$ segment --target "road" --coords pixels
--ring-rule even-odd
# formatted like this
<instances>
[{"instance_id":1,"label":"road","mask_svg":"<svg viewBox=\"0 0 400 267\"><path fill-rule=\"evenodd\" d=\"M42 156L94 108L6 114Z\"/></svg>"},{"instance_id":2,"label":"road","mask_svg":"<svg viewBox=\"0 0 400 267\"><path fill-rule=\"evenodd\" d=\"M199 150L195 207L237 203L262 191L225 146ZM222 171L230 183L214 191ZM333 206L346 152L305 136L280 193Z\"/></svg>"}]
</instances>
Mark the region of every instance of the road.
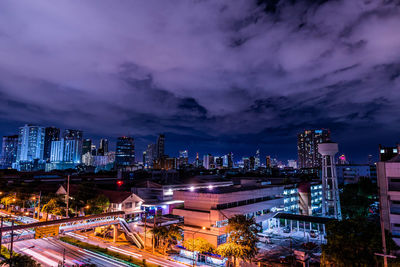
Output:
<instances>
[{"instance_id":1,"label":"road","mask_svg":"<svg viewBox=\"0 0 400 267\"><path fill-rule=\"evenodd\" d=\"M148 252L143 251L138 249L132 245L128 245L114 244L111 242L101 240L97 238L90 237L75 233L69 233L70 236L85 242L102 247L106 247L110 250L133 257L139 259L146 259L146 262L151 263L165 267L187 267L187 265L177 262L172 261L164 258L165 257L158 257Z\"/></svg>"},{"instance_id":2,"label":"road","mask_svg":"<svg viewBox=\"0 0 400 267\"><path fill-rule=\"evenodd\" d=\"M53 238L43 238L45 239L27 240L20 242L16 242L14 245L15 252L25 254L30 256L40 263L45 267L52 267L56 266L63 261L64 249L65 251L65 266L70 266L87 263L88 264L94 264L100 267L104 266L105 267L110 266L121 267L130 266L115 259L106 257L100 254L96 253L70 245Z\"/></svg>"}]
</instances>

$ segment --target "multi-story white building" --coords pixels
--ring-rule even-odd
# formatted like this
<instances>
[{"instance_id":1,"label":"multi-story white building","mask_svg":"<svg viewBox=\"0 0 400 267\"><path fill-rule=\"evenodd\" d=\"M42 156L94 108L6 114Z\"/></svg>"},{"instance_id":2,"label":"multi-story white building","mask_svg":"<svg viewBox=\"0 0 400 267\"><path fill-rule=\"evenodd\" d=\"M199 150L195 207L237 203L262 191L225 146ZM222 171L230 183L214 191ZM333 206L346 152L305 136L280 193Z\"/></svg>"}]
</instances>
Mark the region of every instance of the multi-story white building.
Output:
<instances>
[{"instance_id":1,"label":"multi-story white building","mask_svg":"<svg viewBox=\"0 0 400 267\"><path fill-rule=\"evenodd\" d=\"M284 199L284 211L290 213L297 213L295 214L302 213L299 208L306 209L300 206L301 199L300 194L305 192L311 199L309 209L312 209L306 213L314 215L321 213L322 191L322 184L317 182L312 182L307 185L307 190L305 190L305 185L300 187L304 190L299 190L299 188L297 184L286 186L283 193Z\"/></svg>"},{"instance_id":2,"label":"multi-story white building","mask_svg":"<svg viewBox=\"0 0 400 267\"><path fill-rule=\"evenodd\" d=\"M381 219L385 229L392 233L393 239L397 245L400 245L400 155L397 155L392 158L388 160L382 161L383 157L381 155L381 161L377 163L377 170L379 194L380 203ZM393 153L398 153L397 148L392 148L396 151ZM382 155L385 152L381 152Z\"/></svg>"},{"instance_id":3,"label":"multi-story white building","mask_svg":"<svg viewBox=\"0 0 400 267\"><path fill-rule=\"evenodd\" d=\"M235 186L212 188L213 187L194 190L174 191L174 199L184 201L184 207L174 209L172 214L184 217L184 230L185 238L192 238L201 237L206 239L212 244L216 246L226 242L226 233L225 229L229 218L235 215L241 214L251 217L255 217L257 223L261 225L264 229L268 228L273 216L278 209L283 209L283 186L264 186L254 185L250 186Z\"/></svg>"}]
</instances>

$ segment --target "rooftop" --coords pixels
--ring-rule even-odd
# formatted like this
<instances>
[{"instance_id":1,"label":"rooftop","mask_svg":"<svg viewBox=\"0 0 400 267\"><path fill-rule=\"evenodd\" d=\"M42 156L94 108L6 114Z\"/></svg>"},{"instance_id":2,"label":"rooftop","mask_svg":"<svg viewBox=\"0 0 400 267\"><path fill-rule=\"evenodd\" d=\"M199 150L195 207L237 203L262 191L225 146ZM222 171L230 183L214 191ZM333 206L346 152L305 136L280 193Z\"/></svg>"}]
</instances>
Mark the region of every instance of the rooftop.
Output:
<instances>
[{"instance_id":1,"label":"rooftop","mask_svg":"<svg viewBox=\"0 0 400 267\"><path fill-rule=\"evenodd\" d=\"M215 187L196 189L192 191L196 193L211 194L222 194L238 192L245 191L249 191L263 189L278 187L279 186L273 185L259 186L255 185L253 186L233 186ZM189 190L180 190L183 191L191 191Z\"/></svg>"}]
</instances>

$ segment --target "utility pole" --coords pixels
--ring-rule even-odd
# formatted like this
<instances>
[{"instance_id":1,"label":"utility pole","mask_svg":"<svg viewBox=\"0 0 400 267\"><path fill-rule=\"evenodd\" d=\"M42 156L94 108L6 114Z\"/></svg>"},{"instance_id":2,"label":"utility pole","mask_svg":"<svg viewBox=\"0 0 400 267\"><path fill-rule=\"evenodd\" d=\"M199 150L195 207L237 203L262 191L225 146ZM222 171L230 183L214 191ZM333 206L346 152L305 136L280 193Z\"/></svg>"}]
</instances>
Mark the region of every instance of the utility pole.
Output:
<instances>
[{"instance_id":1,"label":"utility pole","mask_svg":"<svg viewBox=\"0 0 400 267\"><path fill-rule=\"evenodd\" d=\"M153 247L153 255L155 252L155 236L154 232L156 225L156 211L154 214L153 230L153 245L152 243Z\"/></svg>"},{"instance_id":2,"label":"utility pole","mask_svg":"<svg viewBox=\"0 0 400 267\"><path fill-rule=\"evenodd\" d=\"M40 219L40 215L41 201L41 190L39 193L38 208L38 212L37 219L39 220Z\"/></svg>"},{"instance_id":3,"label":"utility pole","mask_svg":"<svg viewBox=\"0 0 400 267\"><path fill-rule=\"evenodd\" d=\"M66 216L68 219L69 215L69 187L70 179L70 175L68 175L67 182L67 193L66 208Z\"/></svg>"},{"instance_id":4,"label":"utility pole","mask_svg":"<svg viewBox=\"0 0 400 267\"><path fill-rule=\"evenodd\" d=\"M63 252L63 258L62 267L65 267L65 255L66 251L64 247Z\"/></svg>"},{"instance_id":5,"label":"utility pole","mask_svg":"<svg viewBox=\"0 0 400 267\"><path fill-rule=\"evenodd\" d=\"M144 250L146 250L146 244L147 238L146 240L147 225L147 212L145 212L144 225Z\"/></svg>"},{"instance_id":6,"label":"utility pole","mask_svg":"<svg viewBox=\"0 0 400 267\"><path fill-rule=\"evenodd\" d=\"M0 233L0 257L1 255L2 241L2 235L3 221L3 219L4 221L3 216L1 216L1 220Z\"/></svg>"},{"instance_id":7,"label":"utility pole","mask_svg":"<svg viewBox=\"0 0 400 267\"><path fill-rule=\"evenodd\" d=\"M14 233L14 220L12 220L11 229L11 238L10 251L10 255L9 257L10 261L10 267L12 267L12 257L13 249Z\"/></svg>"}]
</instances>

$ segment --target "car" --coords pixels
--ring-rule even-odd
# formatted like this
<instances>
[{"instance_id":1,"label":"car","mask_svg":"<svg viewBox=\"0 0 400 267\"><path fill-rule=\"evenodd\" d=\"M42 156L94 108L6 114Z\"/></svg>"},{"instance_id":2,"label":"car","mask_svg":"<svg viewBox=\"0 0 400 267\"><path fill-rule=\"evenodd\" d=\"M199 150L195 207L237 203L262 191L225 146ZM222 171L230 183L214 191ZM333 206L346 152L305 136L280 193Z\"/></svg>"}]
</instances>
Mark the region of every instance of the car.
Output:
<instances>
[{"instance_id":1,"label":"car","mask_svg":"<svg viewBox=\"0 0 400 267\"><path fill-rule=\"evenodd\" d=\"M259 242L260 242L268 244L272 244L272 242L270 238L271 237L267 235L262 233L258 233L257 236L258 234Z\"/></svg>"}]
</instances>

